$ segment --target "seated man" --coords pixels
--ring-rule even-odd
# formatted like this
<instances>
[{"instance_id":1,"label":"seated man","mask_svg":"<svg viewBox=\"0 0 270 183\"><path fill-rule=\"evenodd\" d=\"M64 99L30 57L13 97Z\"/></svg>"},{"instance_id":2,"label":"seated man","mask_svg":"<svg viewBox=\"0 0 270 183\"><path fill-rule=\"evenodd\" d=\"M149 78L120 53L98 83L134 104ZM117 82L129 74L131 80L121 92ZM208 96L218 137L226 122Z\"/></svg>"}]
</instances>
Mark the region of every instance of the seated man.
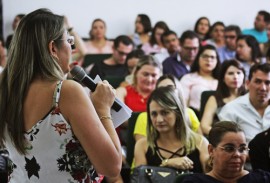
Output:
<instances>
[{"instance_id":1,"label":"seated man","mask_svg":"<svg viewBox=\"0 0 270 183\"><path fill-rule=\"evenodd\" d=\"M199 38L197 34L195 32L191 31L186 31L181 35L180 42L181 49L177 53L169 57L162 63L163 67L163 74L171 74L175 76L175 77L179 79L184 75L190 72L190 67L193 63L198 52L200 43L199 42Z\"/></svg>"},{"instance_id":2,"label":"seated man","mask_svg":"<svg viewBox=\"0 0 270 183\"><path fill-rule=\"evenodd\" d=\"M256 135L255 138L250 141L249 146L250 149L249 154L251 164L253 169L261 169L270 172L270 127L269 129Z\"/></svg>"},{"instance_id":3,"label":"seated man","mask_svg":"<svg viewBox=\"0 0 270 183\"><path fill-rule=\"evenodd\" d=\"M248 143L259 133L269 128L270 126L269 119L270 121L270 108L269 104L270 96L270 64L264 63L266 64L256 64L251 67L249 77L247 83L249 91L248 93L226 104L222 109L218 116L220 120L228 120L233 121L239 124L245 133L246 137Z\"/></svg>"},{"instance_id":4,"label":"seated man","mask_svg":"<svg viewBox=\"0 0 270 183\"><path fill-rule=\"evenodd\" d=\"M259 11L255 19L254 24L254 28L250 29L244 29L242 32L242 34L249 35L251 35L255 37L259 43L263 43L267 42L267 39L266 26L268 22L269 24L270 20L270 14L266 11Z\"/></svg>"},{"instance_id":5,"label":"seated man","mask_svg":"<svg viewBox=\"0 0 270 183\"><path fill-rule=\"evenodd\" d=\"M94 78L98 75L103 79L107 76L125 77L128 73L128 69L126 63L125 65L127 55L132 51L134 46L132 41L128 36L122 35L117 37L114 41L113 49L113 53L111 57L101 62L96 63L90 71L89 77Z\"/></svg>"}]
</instances>

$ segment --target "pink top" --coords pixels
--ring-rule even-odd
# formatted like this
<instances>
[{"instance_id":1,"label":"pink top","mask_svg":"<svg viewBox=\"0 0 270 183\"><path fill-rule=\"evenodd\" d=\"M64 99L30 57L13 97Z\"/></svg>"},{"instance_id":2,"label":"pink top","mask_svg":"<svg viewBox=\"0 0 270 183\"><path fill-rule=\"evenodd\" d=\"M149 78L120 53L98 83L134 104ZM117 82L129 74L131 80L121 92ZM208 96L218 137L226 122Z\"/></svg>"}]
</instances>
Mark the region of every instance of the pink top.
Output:
<instances>
[{"instance_id":1,"label":"pink top","mask_svg":"<svg viewBox=\"0 0 270 183\"><path fill-rule=\"evenodd\" d=\"M141 49L146 53L144 54L148 55L152 53L162 53L167 51L166 49L161 47L156 44L155 44L152 46L149 42L144 44L143 45Z\"/></svg>"},{"instance_id":2,"label":"pink top","mask_svg":"<svg viewBox=\"0 0 270 183\"><path fill-rule=\"evenodd\" d=\"M113 43L112 41L108 41L107 39L105 46L101 48L95 47L92 43L92 41L87 41L86 40L85 45L87 49L88 54L110 54L114 51L112 49Z\"/></svg>"},{"instance_id":3,"label":"pink top","mask_svg":"<svg viewBox=\"0 0 270 183\"><path fill-rule=\"evenodd\" d=\"M183 96L186 102L187 102L187 106L192 107L200 111L201 95L203 91L212 90L216 90L218 84L218 80L216 79L212 80L208 80L199 75L196 71L195 73L191 73L184 75L180 81L180 83L182 87L183 92Z\"/></svg>"}]
</instances>

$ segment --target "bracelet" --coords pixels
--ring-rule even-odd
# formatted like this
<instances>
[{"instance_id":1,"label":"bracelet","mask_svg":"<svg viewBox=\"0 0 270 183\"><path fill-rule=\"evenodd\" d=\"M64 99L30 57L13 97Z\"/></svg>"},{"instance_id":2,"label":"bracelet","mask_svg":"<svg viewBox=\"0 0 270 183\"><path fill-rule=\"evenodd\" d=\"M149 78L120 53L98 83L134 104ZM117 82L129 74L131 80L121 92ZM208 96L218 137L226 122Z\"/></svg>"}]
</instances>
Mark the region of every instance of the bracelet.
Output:
<instances>
[{"instance_id":1,"label":"bracelet","mask_svg":"<svg viewBox=\"0 0 270 183\"><path fill-rule=\"evenodd\" d=\"M107 119L112 120L112 117L110 116L101 116L100 119L101 120Z\"/></svg>"},{"instance_id":2,"label":"bracelet","mask_svg":"<svg viewBox=\"0 0 270 183\"><path fill-rule=\"evenodd\" d=\"M73 29L73 27L71 27L66 30L70 33Z\"/></svg>"}]
</instances>

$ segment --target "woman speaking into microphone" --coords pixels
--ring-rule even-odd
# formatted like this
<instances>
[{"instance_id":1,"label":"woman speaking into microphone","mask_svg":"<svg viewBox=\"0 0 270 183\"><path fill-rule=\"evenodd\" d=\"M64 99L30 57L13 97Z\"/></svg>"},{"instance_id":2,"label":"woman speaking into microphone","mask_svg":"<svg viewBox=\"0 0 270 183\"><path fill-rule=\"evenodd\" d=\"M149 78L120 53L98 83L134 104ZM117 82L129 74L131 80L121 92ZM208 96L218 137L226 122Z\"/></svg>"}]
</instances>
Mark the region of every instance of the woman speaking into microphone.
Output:
<instances>
[{"instance_id":1,"label":"woman speaking into microphone","mask_svg":"<svg viewBox=\"0 0 270 183\"><path fill-rule=\"evenodd\" d=\"M56 182L88 182L98 180L99 176L93 171L95 169L97 173L109 177L115 177L119 175L121 167L121 151L120 144L111 119L110 110L115 98L115 92L107 81L99 82L95 90L91 95L91 100L87 95L81 85L71 80L65 80L64 75L70 71L69 64L72 51L71 46L74 42L74 38L68 34L69 28L64 26L64 17L57 15L46 9L38 9L25 16L21 21L12 40L9 52L7 65L0 77L0 145L8 150L14 168L10 174L10 182L37 182L41 183Z\"/></svg>"}]
</instances>

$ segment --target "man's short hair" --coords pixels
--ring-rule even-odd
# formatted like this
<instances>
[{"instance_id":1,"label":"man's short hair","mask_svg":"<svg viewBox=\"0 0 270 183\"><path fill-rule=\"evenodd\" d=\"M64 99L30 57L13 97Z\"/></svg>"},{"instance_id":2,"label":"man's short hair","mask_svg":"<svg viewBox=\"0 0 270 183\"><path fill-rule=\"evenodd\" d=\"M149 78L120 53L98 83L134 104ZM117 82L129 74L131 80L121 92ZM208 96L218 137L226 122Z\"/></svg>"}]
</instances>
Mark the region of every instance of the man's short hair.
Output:
<instances>
[{"instance_id":1,"label":"man's short hair","mask_svg":"<svg viewBox=\"0 0 270 183\"><path fill-rule=\"evenodd\" d=\"M177 39L177 34L173 31L171 30L167 30L169 31L165 31L161 36L161 41L163 45L165 43L164 38L169 36L170 35L175 35Z\"/></svg>"},{"instance_id":2,"label":"man's short hair","mask_svg":"<svg viewBox=\"0 0 270 183\"><path fill-rule=\"evenodd\" d=\"M198 34L193 31L189 30L188 30L184 32L183 32L179 40L181 45L183 45L186 39L193 39L197 38L199 41L200 39L198 35Z\"/></svg>"},{"instance_id":3,"label":"man's short hair","mask_svg":"<svg viewBox=\"0 0 270 183\"><path fill-rule=\"evenodd\" d=\"M254 64L250 69L249 78L248 76L249 81L251 81L253 74L254 73L258 71L261 71L267 74L268 73L270 73L270 64L268 63L265 63L261 64Z\"/></svg>"},{"instance_id":4,"label":"man's short hair","mask_svg":"<svg viewBox=\"0 0 270 183\"><path fill-rule=\"evenodd\" d=\"M258 14L263 16L264 17L264 21L268 24L270 23L270 16L269 12L262 10L258 12Z\"/></svg>"},{"instance_id":5,"label":"man's short hair","mask_svg":"<svg viewBox=\"0 0 270 183\"><path fill-rule=\"evenodd\" d=\"M228 25L230 26L226 26L224 30L225 32L234 31L236 32L237 38L240 34L241 36L241 30L239 26L235 25Z\"/></svg>"},{"instance_id":6,"label":"man's short hair","mask_svg":"<svg viewBox=\"0 0 270 183\"><path fill-rule=\"evenodd\" d=\"M134 46L134 44L130 37L129 37L125 35L122 35L118 36L116 39L115 37L114 44L114 48L118 48L120 43L121 43L127 46L131 45Z\"/></svg>"}]
</instances>

